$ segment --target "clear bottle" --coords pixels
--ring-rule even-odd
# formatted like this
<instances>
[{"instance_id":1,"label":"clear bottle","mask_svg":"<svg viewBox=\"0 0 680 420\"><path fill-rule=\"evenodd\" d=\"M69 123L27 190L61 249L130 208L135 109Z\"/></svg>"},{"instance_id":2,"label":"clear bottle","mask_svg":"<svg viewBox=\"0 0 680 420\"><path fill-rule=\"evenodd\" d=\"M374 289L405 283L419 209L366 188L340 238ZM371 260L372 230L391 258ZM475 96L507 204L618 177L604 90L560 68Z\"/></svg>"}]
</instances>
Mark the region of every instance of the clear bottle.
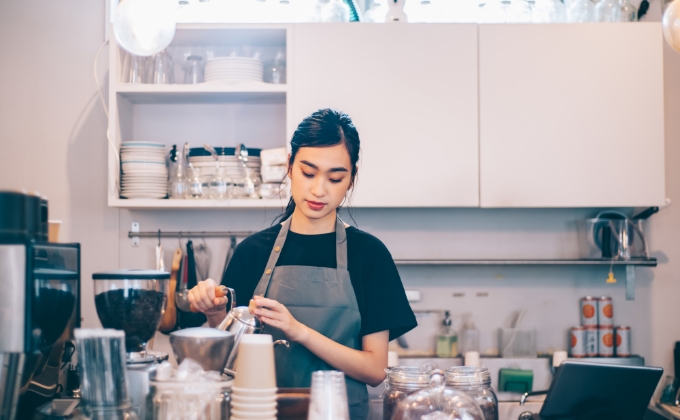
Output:
<instances>
[{"instance_id":1,"label":"clear bottle","mask_svg":"<svg viewBox=\"0 0 680 420\"><path fill-rule=\"evenodd\" d=\"M474 351L479 352L480 347L479 344L479 330L475 326L474 322L470 321L466 321L460 335L460 354L464 356L467 352Z\"/></svg>"},{"instance_id":2,"label":"clear bottle","mask_svg":"<svg viewBox=\"0 0 680 420\"><path fill-rule=\"evenodd\" d=\"M389 8L387 4L387 0L373 0L370 6L364 14L364 22L373 23L384 23L388 12Z\"/></svg>"},{"instance_id":3,"label":"clear bottle","mask_svg":"<svg viewBox=\"0 0 680 420\"><path fill-rule=\"evenodd\" d=\"M331 0L321 8L321 18L322 22L350 22L350 9L348 5L342 0Z\"/></svg>"},{"instance_id":4,"label":"clear bottle","mask_svg":"<svg viewBox=\"0 0 680 420\"><path fill-rule=\"evenodd\" d=\"M600 0L595 7L595 22L621 22L621 12L619 2L618 0Z\"/></svg>"},{"instance_id":5,"label":"clear bottle","mask_svg":"<svg viewBox=\"0 0 680 420\"><path fill-rule=\"evenodd\" d=\"M619 0L620 10L620 17L622 22L637 22L637 11L636 7L631 4L629 0Z\"/></svg>"},{"instance_id":6,"label":"clear bottle","mask_svg":"<svg viewBox=\"0 0 680 420\"><path fill-rule=\"evenodd\" d=\"M532 17L533 23L561 23L566 22L566 7L560 0L535 0L531 8L532 12Z\"/></svg>"},{"instance_id":7,"label":"clear bottle","mask_svg":"<svg viewBox=\"0 0 680 420\"><path fill-rule=\"evenodd\" d=\"M464 393L475 401L482 410L485 420L498 420L499 417L497 396L491 386L491 379L489 370L484 367L459 366L450 368L445 371L446 385Z\"/></svg>"},{"instance_id":8,"label":"clear bottle","mask_svg":"<svg viewBox=\"0 0 680 420\"><path fill-rule=\"evenodd\" d=\"M445 317L442 328L437 336L436 351L437 356L443 358L450 357L454 357L458 355L458 339L457 332L453 329L449 311L445 311Z\"/></svg>"},{"instance_id":9,"label":"clear bottle","mask_svg":"<svg viewBox=\"0 0 680 420\"><path fill-rule=\"evenodd\" d=\"M592 22L594 18L594 3L590 0L572 0L568 2L567 9L567 21L570 23L579 23Z\"/></svg>"}]
</instances>

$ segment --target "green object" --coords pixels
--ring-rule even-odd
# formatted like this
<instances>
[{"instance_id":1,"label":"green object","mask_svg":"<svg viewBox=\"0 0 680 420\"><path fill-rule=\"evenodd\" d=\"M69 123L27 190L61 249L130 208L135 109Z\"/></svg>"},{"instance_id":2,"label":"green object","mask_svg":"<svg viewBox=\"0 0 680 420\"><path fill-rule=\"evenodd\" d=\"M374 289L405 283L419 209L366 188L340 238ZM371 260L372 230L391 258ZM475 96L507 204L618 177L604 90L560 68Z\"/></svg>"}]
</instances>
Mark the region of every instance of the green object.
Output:
<instances>
[{"instance_id":1,"label":"green object","mask_svg":"<svg viewBox=\"0 0 680 420\"><path fill-rule=\"evenodd\" d=\"M499 390L505 392L510 392L523 393L532 391L533 387L533 370L507 369L500 369L499 376Z\"/></svg>"},{"instance_id":2,"label":"green object","mask_svg":"<svg viewBox=\"0 0 680 420\"><path fill-rule=\"evenodd\" d=\"M445 312L445 318L442 323L442 328L437 336L436 351L437 356L445 358L450 357L455 357L458 355L457 338L457 332L452 328L451 323L450 315L448 311Z\"/></svg>"}]
</instances>

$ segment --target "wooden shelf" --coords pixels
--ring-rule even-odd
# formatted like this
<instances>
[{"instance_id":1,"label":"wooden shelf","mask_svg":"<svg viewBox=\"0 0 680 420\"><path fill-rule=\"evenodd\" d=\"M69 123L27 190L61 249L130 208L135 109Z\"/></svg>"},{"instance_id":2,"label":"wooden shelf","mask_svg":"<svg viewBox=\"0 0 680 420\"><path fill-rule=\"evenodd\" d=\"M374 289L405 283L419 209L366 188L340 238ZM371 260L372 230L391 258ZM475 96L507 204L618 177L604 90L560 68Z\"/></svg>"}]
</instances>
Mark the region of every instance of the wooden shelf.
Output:
<instances>
[{"instance_id":1,"label":"wooden shelf","mask_svg":"<svg viewBox=\"0 0 680 420\"><path fill-rule=\"evenodd\" d=\"M117 84L114 91L134 104L147 103L215 103L238 102L285 103L288 86L284 84L274 84L261 82L263 83L224 84L205 83L195 84L170 84L166 85L144 84Z\"/></svg>"},{"instance_id":2,"label":"wooden shelf","mask_svg":"<svg viewBox=\"0 0 680 420\"><path fill-rule=\"evenodd\" d=\"M109 199L109 207L133 209L209 209L230 208L253 209L274 209L279 210L284 208L287 202L277 199L247 199L213 200L209 199L201 200L161 199Z\"/></svg>"},{"instance_id":3,"label":"wooden shelf","mask_svg":"<svg viewBox=\"0 0 680 420\"><path fill-rule=\"evenodd\" d=\"M446 265L450 266L454 265L467 266L487 265L504 266L528 266L532 265L539 266L607 266L611 265L620 266L633 266L656 267L657 263L656 257L648 259L620 260L586 259L509 259L505 260L497 259L399 259L394 260L397 265Z\"/></svg>"}]
</instances>

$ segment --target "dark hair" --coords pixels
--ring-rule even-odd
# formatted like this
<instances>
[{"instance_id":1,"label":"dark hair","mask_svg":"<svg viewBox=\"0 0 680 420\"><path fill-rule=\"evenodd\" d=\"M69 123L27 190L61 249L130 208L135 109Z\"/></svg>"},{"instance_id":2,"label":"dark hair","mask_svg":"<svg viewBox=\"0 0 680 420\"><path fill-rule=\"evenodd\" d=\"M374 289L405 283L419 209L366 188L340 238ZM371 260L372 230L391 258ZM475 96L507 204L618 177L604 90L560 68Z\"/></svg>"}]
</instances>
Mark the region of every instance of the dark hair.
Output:
<instances>
[{"instance_id":1,"label":"dark hair","mask_svg":"<svg viewBox=\"0 0 680 420\"><path fill-rule=\"evenodd\" d=\"M348 115L334 109L326 108L319 110L304 118L295 131L291 140L291 152L288 164L290 169L294 162L298 150L302 147L329 147L344 144L350 157L351 167L350 189L355 183L360 150L360 142L359 135L351 119ZM278 217L274 223L278 223L287 219L292 216L296 206L292 196L283 214Z\"/></svg>"}]
</instances>

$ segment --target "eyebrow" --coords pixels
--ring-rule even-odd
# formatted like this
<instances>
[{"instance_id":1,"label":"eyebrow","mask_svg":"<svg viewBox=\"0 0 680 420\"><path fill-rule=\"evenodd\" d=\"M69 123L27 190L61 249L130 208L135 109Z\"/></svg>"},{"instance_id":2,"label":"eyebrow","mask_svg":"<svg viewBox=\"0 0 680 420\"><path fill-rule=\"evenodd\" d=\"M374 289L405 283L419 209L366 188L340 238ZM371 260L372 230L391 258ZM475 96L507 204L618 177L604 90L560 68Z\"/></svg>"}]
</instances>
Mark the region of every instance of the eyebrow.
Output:
<instances>
[{"instance_id":1,"label":"eyebrow","mask_svg":"<svg viewBox=\"0 0 680 420\"><path fill-rule=\"evenodd\" d=\"M342 167L341 167L330 168L329 172L349 172L346 168ZM315 165L305 160L301 160L300 163L303 164L304 164L314 169L319 169L318 166Z\"/></svg>"}]
</instances>

